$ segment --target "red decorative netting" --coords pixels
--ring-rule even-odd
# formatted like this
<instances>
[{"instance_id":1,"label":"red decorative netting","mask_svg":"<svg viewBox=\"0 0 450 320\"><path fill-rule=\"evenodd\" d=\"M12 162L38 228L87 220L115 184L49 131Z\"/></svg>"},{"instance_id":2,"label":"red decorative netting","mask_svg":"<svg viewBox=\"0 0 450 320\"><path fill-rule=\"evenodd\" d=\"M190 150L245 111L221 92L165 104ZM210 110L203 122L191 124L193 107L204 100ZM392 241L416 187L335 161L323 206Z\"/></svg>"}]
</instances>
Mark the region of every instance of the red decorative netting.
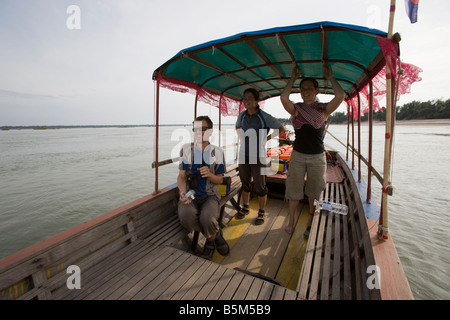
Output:
<instances>
[{"instance_id":1,"label":"red decorative netting","mask_svg":"<svg viewBox=\"0 0 450 320\"><path fill-rule=\"evenodd\" d=\"M418 74L424 70L411 64L401 62L401 70L399 70L398 63L398 44L390 39L379 38L378 42L388 65L391 70L392 75L386 74L386 66L372 79L373 91L373 110L382 110L379 103L386 97L386 76L391 77L396 85L398 79L397 76L400 72L400 77L398 85L398 89L397 100L402 95L411 91L411 86L414 82L422 80ZM212 93L205 90L196 84L186 81L170 79L165 79L158 75L157 81L160 86L178 92L185 93L189 92L197 97L197 101L203 102L210 105L218 107L222 116L236 116L245 109L241 100L236 100L219 93ZM370 104L370 100L369 82L360 90L361 110L361 116L369 111ZM355 120L359 118L358 109L358 96L356 95L347 101L349 108L352 108L352 113ZM263 102L259 105L263 108ZM397 85L393 86L397 89Z\"/></svg>"},{"instance_id":2,"label":"red decorative netting","mask_svg":"<svg viewBox=\"0 0 450 320\"><path fill-rule=\"evenodd\" d=\"M397 100L399 100L401 95L411 92L411 85L415 82L423 80L418 74L424 70L416 66L404 62L400 62L401 70L398 65L398 44L391 39L381 38L377 38L378 43L383 53L385 60L391 71L391 75L386 75L386 66L372 79L373 89L373 110L382 110L379 102L386 97L386 77L391 77L394 83L394 87L397 92ZM361 107L361 116L369 111L370 105L370 94L369 83L367 83L365 87L360 91ZM347 104L352 110L353 117L356 121L359 117L358 110L358 96L355 96L351 99L347 100ZM398 79L398 75L400 72L400 78ZM397 89L397 79L399 81Z\"/></svg>"},{"instance_id":3,"label":"red decorative netting","mask_svg":"<svg viewBox=\"0 0 450 320\"><path fill-rule=\"evenodd\" d=\"M245 109L242 101L235 100L225 96L221 94L217 94L209 92L203 89L199 86L195 84L186 81L169 79L171 80L165 79L159 76L157 79L157 81L162 88L166 88L176 92L185 93L190 93L196 96L197 101L206 103L207 104L218 107L222 116L236 116Z\"/></svg>"},{"instance_id":4,"label":"red decorative netting","mask_svg":"<svg viewBox=\"0 0 450 320\"><path fill-rule=\"evenodd\" d=\"M411 85L415 82L423 80L418 74L424 70L411 64L401 62L401 66L403 73L401 74L398 86L397 100L399 100L401 95L411 92ZM386 66L372 79L373 87L373 110L382 110L379 103L386 97ZM370 103L369 97L370 99L369 83L360 91L361 107L361 116L369 111ZM358 120L358 97L355 96L351 99L347 100L348 105L353 111L353 119ZM398 73L398 66L396 71Z\"/></svg>"}]
</instances>

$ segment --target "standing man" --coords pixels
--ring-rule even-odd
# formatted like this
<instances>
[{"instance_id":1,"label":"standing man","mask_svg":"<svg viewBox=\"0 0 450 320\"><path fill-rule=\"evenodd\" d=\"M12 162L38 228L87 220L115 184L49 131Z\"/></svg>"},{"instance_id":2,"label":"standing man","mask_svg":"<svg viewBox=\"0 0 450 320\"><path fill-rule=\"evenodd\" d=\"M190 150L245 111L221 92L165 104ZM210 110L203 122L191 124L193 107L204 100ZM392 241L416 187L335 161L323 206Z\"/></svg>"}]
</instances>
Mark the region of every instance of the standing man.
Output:
<instances>
[{"instance_id":1,"label":"standing man","mask_svg":"<svg viewBox=\"0 0 450 320\"><path fill-rule=\"evenodd\" d=\"M240 113L237 119L236 128L240 142L239 159L239 173L242 184L242 190L243 208L235 215L239 219L243 219L249 212L249 208L250 194L252 186L252 178L254 191L258 197L259 201L259 209L255 224L260 225L264 223L265 215L265 208L268 190L266 186L266 181L264 172L266 164L266 154L265 145L268 140L272 138L272 134L268 136L269 129L275 129L274 136L286 131L279 121L269 114L261 110L258 104L259 100L259 92L252 88L244 90L243 102L246 110Z\"/></svg>"}]
</instances>

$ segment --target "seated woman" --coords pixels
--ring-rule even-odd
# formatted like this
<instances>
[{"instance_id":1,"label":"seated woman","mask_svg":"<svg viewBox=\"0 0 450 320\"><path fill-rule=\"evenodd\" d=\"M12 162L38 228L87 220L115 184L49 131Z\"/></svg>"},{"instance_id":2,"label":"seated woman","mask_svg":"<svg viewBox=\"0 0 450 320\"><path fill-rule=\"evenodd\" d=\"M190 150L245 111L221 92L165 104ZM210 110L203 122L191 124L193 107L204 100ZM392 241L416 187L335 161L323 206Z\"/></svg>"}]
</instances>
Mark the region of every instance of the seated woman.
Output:
<instances>
[{"instance_id":1,"label":"seated woman","mask_svg":"<svg viewBox=\"0 0 450 320\"><path fill-rule=\"evenodd\" d=\"M194 122L194 143L190 143L183 145L180 151L180 157L179 174L177 178L177 184L180 192L180 196L178 206L178 215L181 223L189 233L194 230L201 232L207 240L205 244L202 256L207 259L211 259L215 249L223 256L228 255L230 250L228 245L224 238L218 224L220 196L217 185L222 183L225 166L224 151L220 148L209 143L209 139L211 135L213 125L211 119L207 116L198 116Z\"/></svg>"}]
</instances>

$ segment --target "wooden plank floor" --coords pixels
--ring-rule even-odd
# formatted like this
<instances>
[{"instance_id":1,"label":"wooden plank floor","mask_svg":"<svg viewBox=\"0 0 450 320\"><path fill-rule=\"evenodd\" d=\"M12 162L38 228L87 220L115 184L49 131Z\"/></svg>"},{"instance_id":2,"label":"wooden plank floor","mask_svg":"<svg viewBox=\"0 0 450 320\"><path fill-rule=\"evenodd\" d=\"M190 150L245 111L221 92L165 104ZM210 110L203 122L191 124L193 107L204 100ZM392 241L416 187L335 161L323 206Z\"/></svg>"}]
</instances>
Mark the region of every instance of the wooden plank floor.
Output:
<instances>
[{"instance_id":1,"label":"wooden plank floor","mask_svg":"<svg viewBox=\"0 0 450 320\"><path fill-rule=\"evenodd\" d=\"M228 226L222 230L231 248L229 256L223 257L216 252L211 260L231 269L238 268L276 280L286 287L295 291L306 247L307 241L303 237L308 214L308 205L300 203L297 215L297 224L294 233L290 235L284 232L288 222L288 202L278 199L268 198L265 210L266 214L265 223L258 226L254 224L258 210L258 201L254 198L250 203L250 213L242 220L233 218L227 222Z\"/></svg>"},{"instance_id":2,"label":"wooden plank floor","mask_svg":"<svg viewBox=\"0 0 450 320\"><path fill-rule=\"evenodd\" d=\"M181 243L176 247L157 245L145 240L137 240L114 254L98 265L84 272L82 278L82 289L69 291L61 294L58 298L69 299L127 299L200 300L289 299L303 299L298 286L300 274L305 258L308 241L303 238L309 209L308 205L301 202L296 217L297 221L294 232L291 236L284 231L288 221L288 202L279 199L269 198L266 205L266 219L263 225L255 225L259 202L254 198L250 203L250 214L240 220L234 218L235 210L230 207L225 210L223 233L231 248L230 255L224 258L216 252L211 262L180 248L185 248ZM341 265L331 260L331 238L327 239L314 254L324 255L326 283L330 283L331 270ZM331 223L327 229L328 234L332 235ZM335 229L348 225L339 223ZM343 257L350 257L349 253L344 252ZM340 186L340 197L344 195ZM201 251L202 242L200 238L199 245ZM347 227L343 227L343 232L347 231ZM254 277L250 273L262 276ZM266 281L268 277L275 281ZM338 240L335 246L341 244ZM325 225L321 230L325 231Z\"/></svg>"},{"instance_id":3,"label":"wooden plank floor","mask_svg":"<svg viewBox=\"0 0 450 320\"><path fill-rule=\"evenodd\" d=\"M168 300L172 299L181 300L210 300L226 300L235 299L240 300L249 299L253 300L264 299L295 299L297 295L294 291L228 268L172 247L166 246L155 246L146 241L139 240L117 252L103 263L95 268L83 272L82 277L81 290L69 290L61 295L58 299L116 300L139 300L144 299L155 300L159 299Z\"/></svg>"}]
</instances>

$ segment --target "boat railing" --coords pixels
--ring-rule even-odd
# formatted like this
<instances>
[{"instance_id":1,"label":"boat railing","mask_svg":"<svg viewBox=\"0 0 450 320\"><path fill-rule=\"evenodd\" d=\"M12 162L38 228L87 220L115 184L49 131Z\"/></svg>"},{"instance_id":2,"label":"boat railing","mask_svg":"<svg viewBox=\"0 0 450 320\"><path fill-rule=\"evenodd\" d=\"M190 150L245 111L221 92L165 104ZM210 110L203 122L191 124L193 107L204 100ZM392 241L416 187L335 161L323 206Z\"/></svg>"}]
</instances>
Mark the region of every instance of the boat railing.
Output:
<instances>
[{"instance_id":1,"label":"boat railing","mask_svg":"<svg viewBox=\"0 0 450 320\"><path fill-rule=\"evenodd\" d=\"M370 172L376 177L380 184L383 184L383 179L381 175L374 167L370 166L368 160L362 155L358 152L358 150L351 145L346 145L330 132L327 133L332 137L345 148L355 156L360 158L362 162L366 165ZM354 162L352 162L353 169L354 169ZM360 169L358 169L359 171L360 173ZM348 159L349 158L345 159L348 160Z\"/></svg>"},{"instance_id":2,"label":"boat railing","mask_svg":"<svg viewBox=\"0 0 450 320\"><path fill-rule=\"evenodd\" d=\"M362 177L361 168L361 161L367 166L367 185L366 202L370 204L372 195L372 175L376 177L383 190L385 183L383 176L372 165L373 121L373 112L371 107L369 111L368 154L366 159L361 153L361 118L358 117L356 126L357 130L357 140L355 144L355 127L353 113L351 108L348 108L347 117L348 115L347 126L346 143L341 141L329 131L326 132L347 150L346 151L345 160L351 164L351 170L357 170L357 183L361 182ZM389 190L389 195L392 195L392 190ZM357 168L355 169L355 164L357 161ZM357 114L360 114L359 110Z\"/></svg>"},{"instance_id":3,"label":"boat railing","mask_svg":"<svg viewBox=\"0 0 450 320\"><path fill-rule=\"evenodd\" d=\"M159 161L158 162L154 161L152 162L152 166L153 170L158 164L158 168L159 167L173 163L175 163L179 161L179 157L174 157L176 158L167 159ZM220 147L223 149L227 149L235 147L239 144L235 143L233 144L232 144Z\"/></svg>"},{"instance_id":4,"label":"boat railing","mask_svg":"<svg viewBox=\"0 0 450 320\"><path fill-rule=\"evenodd\" d=\"M351 153L352 158L351 162L352 170L356 169L355 168L355 156L358 161L358 166L357 170L358 174L358 182L361 182L361 161L366 165L368 170L367 187L367 197L366 199L367 203L371 203L371 175L373 174L377 179L382 186L383 184L383 178L381 174L372 166L371 161L371 146L369 148L369 154L368 159L359 152L360 148L356 148L354 145L353 118L351 121L351 112L349 115L349 126L351 123L352 131L352 142L350 142L349 135L348 133L347 138L347 144L341 141L329 131L327 129L327 134L328 134L344 147L347 151L346 156L346 160L349 161L349 153ZM174 157L176 158L165 159L158 162L154 161L152 163L153 170L156 166L161 167L169 164L178 162L180 157ZM224 149L234 148L238 146L238 143L235 143L220 147ZM360 125L360 121L358 121L358 132L360 133ZM360 135L358 133L358 144L360 147ZM371 140L369 136L369 143L371 144Z\"/></svg>"}]
</instances>

